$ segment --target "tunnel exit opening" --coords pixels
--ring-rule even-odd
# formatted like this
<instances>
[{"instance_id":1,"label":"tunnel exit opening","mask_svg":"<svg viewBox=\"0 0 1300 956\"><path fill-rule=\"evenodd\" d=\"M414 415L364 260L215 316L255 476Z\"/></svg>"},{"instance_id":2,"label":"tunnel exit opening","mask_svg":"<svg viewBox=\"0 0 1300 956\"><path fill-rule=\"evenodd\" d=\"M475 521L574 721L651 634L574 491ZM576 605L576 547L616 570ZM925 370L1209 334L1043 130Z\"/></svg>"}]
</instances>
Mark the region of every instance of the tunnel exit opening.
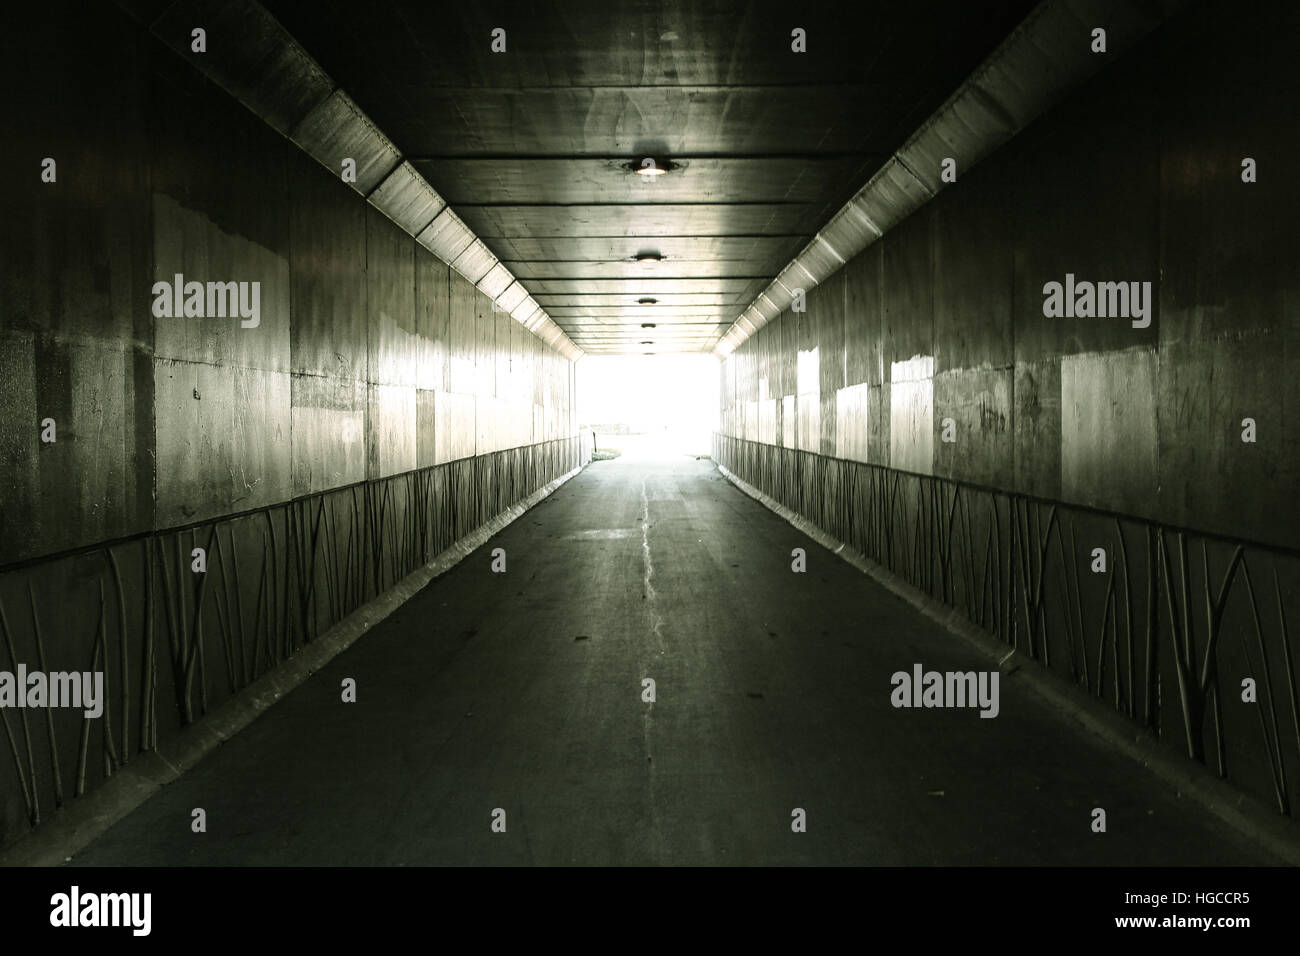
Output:
<instances>
[{"instance_id":1,"label":"tunnel exit opening","mask_svg":"<svg viewBox=\"0 0 1300 956\"><path fill-rule=\"evenodd\" d=\"M576 365L576 395L579 424L595 433L596 459L667 460L708 455L718 416L718 361L711 355L586 355Z\"/></svg>"}]
</instances>

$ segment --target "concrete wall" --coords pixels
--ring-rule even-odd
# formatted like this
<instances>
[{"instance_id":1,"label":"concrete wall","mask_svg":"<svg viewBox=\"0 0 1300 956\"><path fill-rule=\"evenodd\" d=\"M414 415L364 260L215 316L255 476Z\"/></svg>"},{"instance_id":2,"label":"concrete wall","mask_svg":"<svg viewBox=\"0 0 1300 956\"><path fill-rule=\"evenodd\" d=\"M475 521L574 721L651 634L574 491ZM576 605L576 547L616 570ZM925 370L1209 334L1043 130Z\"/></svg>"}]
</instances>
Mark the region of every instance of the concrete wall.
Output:
<instances>
[{"instance_id":1,"label":"concrete wall","mask_svg":"<svg viewBox=\"0 0 1300 956\"><path fill-rule=\"evenodd\" d=\"M723 363L724 434L989 485L1279 545L1300 542L1300 510L1291 503L1300 460L1293 451L1300 421L1300 238L1295 230L1300 208L1291 159L1300 152L1300 128L1284 119L1300 86L1290 42L1297 15L1255 14L1251 5L1200 4L1181 16L928 204L809 293L807 313L784 313ZM1045 318L1043 285L1068 273L1082 280L1151 281L1157 301L1149 329L1116 318ZM1242 158L1258 161L1258 182L1242 183ZM1245 416L1257 421L1257 443L1240 441ZM943 418L954 419L956 442L940 441Z\"/></svg>"},{"instance_id":2,"label":"concrete wall","mask_svg":"<svg viewBox=\"0 0 1300 956\"><path fill-rule=\"evenodd\" d=\"M8 711L0 747L0 845L20 834L28 824L234 692L345 614L494 514L579 464L581 453L571 404L573 367L333 176L109 5L53 3L25 15L19 56L0 64L11 112L2 181L0 365L0 668L106 669L115 713L83 730L79 711L36 716ZM154 317L152 286L178 273L187 280L260 283L260 323L245 328L238 317ZM206 547L211 567L205 578L190 568L192 547ZM41 182L43 158L56 160L56 182ZM46 418L55 420L55 442L40 441Z\"/></svg>"},{"instance_id":3,"label":"concrete wall","mask_svg":"<svg viewBox=\"0 0 1300 956\"><path fill-rule=\"evenodd\" d=\"M1005 640L1290 814L1300 796L1297 648L1286 623L1300 616L1300 509L1294 505L1300 434L1300 196L1293 173L1300 128L1286 118L1300 89L1292 48L1300 13L1246 4L1196 3L1063 103L809 292L806 313L786 312L723 362L719 461L734 473ZM1044 284L1078 280L1151 282L1156 305L1148 328L1136 328L1128 318L1045 318ZM1094 547L1110 556L1105 572L1092 573ZM1257 182L1242 182L1243 160L1257 162ZM1258 700L1241 699L1245 679L1259 682ZM1256 422L1257 442L1241 441L1247 417ZM956 441L943 441L946 418Z\"/></svg>"}]
</instances>

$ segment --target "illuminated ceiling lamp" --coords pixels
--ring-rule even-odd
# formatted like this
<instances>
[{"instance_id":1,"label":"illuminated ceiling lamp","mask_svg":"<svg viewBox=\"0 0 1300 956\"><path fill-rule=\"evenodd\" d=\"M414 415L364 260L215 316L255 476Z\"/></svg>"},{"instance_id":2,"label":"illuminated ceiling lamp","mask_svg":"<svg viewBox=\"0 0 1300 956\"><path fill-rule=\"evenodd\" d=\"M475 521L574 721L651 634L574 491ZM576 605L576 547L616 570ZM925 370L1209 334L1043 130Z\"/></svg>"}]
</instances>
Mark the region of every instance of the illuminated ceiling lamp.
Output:
<instances>
[{"instance_id":1,"label":"illuminated ceiling lamp","mask_svg":"<svg viewBox=\"0 0 1300 956\"><path fill-rule=\"evenodd\" d=\"M664 257L656 252L640 252L631 258L638 263L647 267L651 267L663 261Z\"/></svg>"},{"instance_id":2,"label":"illuminated ceiling lamp","mask_svg":"<svg viewBox=\"0 0 1300 956\"><path fill-rule=\"evenodd\" d=\"M624 164L624 168L629 170L648 181L652 181L678 168L677 164L665 158L659 157L644 157L640 159Z\"/></svg>"}]
</instances>

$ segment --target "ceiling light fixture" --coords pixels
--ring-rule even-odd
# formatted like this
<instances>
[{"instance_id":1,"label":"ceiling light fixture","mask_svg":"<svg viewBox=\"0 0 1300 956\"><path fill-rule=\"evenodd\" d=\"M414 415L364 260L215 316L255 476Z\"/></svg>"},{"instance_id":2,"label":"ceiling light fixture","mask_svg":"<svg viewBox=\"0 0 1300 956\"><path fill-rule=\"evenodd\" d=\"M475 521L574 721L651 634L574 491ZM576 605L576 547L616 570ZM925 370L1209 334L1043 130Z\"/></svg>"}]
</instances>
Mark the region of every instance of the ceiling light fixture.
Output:
<instances>
[{"instance_id":1,"label":"ceiling light fixture","mask_svg":"<svg viewBox=\"0 0 1300 956\"><path fill-rule=\"evenodd\" d=\"M653 341L642 341L640 344L644 346L653 345Z\"/></svg>"},{"instance_id":2,"label":"ceiling light fixture","mask_svg":"<svg viewBox=\"0 0 1300 956\"><path fill-rule=\"evenodd\" d=\"M657 327L656 323L642 323L641 326L644 329L652 329Z\"/></svg>"},{"instance_id":3,"label":"ceiling light fixture","mask_svg":"<svg viewBox=\"0 0 1300 956\"><path fill-rule=\"evenodd\" d=\"M623 168L629 170L646 179L654 179L678 168L678 165L665 158L648 156L624 164Z\"/></svg>"},{"instance_id":4,"label":"ceiling light fixture","mask_svg":"<svg viewBox=\"0 0 1300 956\"><path fill-rule=\"evenodd\" d=\"M649 297L644 297L637 300L638 304L643 305L653 305L658 302L657 298Z\"/></svg>"},{"instance_id":5,"label":"ceiling light fixture","mask_svg":"<svg viewBox=\"0 0 1300 956\"><path fill-rule=\"evenodd\" d=\"M657 253L639 253L633 257L636 262L643 265L654 265L662 261L663 257Z\"/></svg>"}]
</instances>

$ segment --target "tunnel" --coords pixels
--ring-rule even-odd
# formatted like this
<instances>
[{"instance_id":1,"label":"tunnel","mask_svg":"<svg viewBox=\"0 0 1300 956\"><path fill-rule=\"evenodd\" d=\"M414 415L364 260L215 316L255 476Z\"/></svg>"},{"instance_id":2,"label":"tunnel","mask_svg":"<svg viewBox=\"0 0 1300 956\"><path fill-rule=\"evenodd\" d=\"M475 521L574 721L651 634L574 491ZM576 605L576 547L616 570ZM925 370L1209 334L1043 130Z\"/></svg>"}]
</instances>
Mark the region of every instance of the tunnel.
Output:
<instances>
[{"instance_id":1,"label":"tunnel","mask_svg":"<svg viewBox=\"0 0 1300 956\"><path fill-rule=\"evenodd\" d=\"M1110 881L1085 914L1100 926L1133 916L1251 923L1241 887L1300 862L1295 815L1300 792L1300 508L1300 311L1298 7L1283 0L622 0L346 3L341 0L49 0L12 9L3 41L6 124L0 352L0 850L6 885L52 887L14 925L132 928L93 895L136 883L164 895L225 867L249 876L290 866L373 869L382 881L401 867L836 867L920 887L994 867L1031 899L1046 869ZM999 898L972 875L962 891L992 907Z\"/></svg>"}]
</instances>

